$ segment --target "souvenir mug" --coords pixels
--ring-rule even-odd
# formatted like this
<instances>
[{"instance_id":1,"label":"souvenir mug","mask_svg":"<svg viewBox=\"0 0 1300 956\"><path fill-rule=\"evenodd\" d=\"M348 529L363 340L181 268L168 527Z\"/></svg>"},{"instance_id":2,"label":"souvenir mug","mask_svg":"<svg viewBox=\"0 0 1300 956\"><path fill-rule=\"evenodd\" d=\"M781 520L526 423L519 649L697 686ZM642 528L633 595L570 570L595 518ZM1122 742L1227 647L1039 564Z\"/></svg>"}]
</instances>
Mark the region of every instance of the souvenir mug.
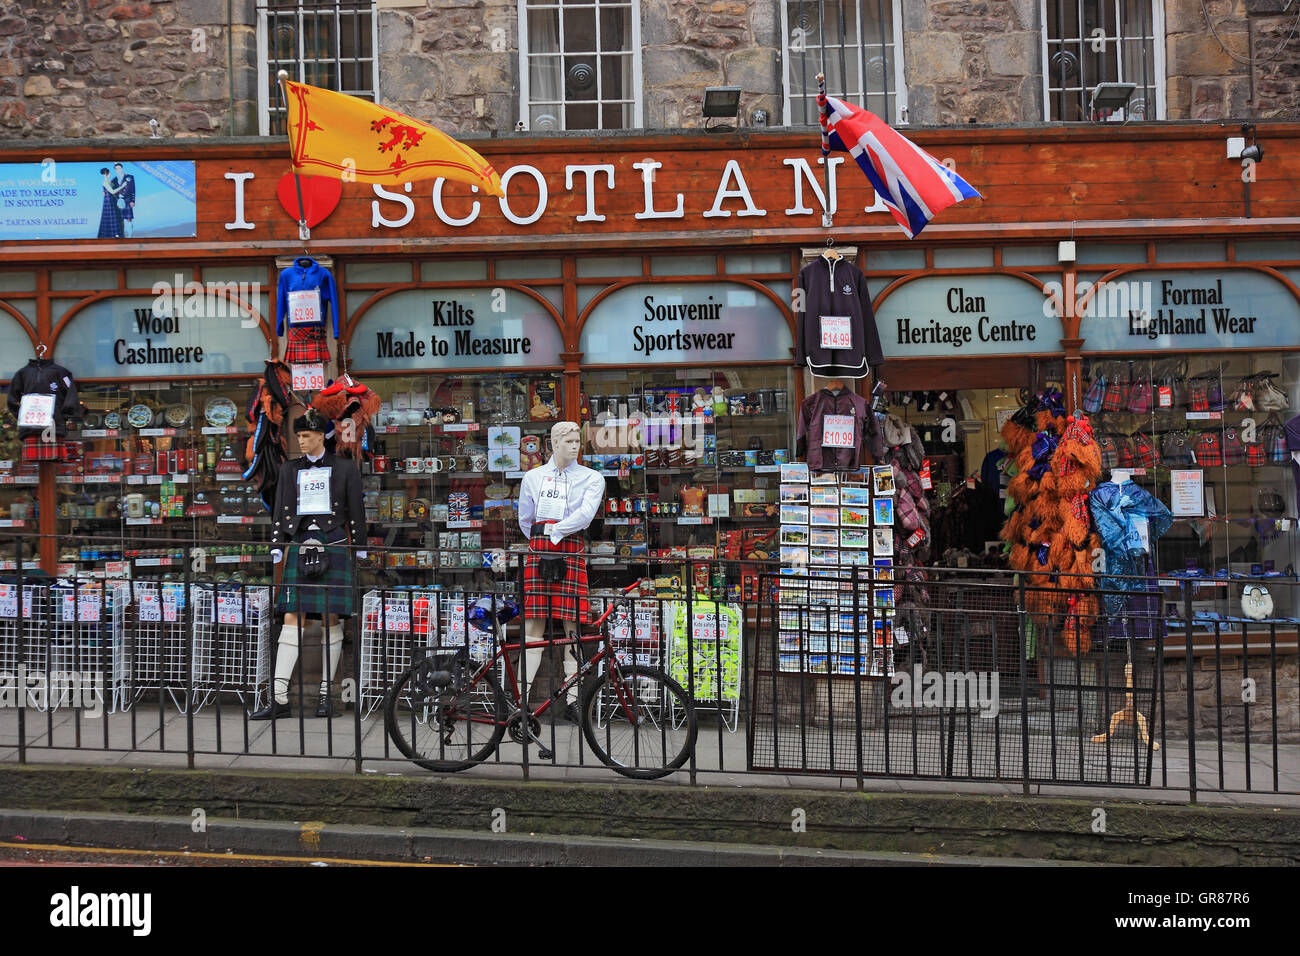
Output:
<instances>
[{"instance_id":1,"label":"souvenir mug","mask_svg":"<svg viewBox=\"0 0 1300 956\"><path fill-rule=\"evenodd\" d=\"M383 455L375 455L372 461L373 469L374 473L385 473L388 471L389 463L387 456Z\"/></svg>"},{"instance_id":2,"label":"souvenir mug","mask_svg":"<svg viewBox=\"0 0 1300 956\"><path fill-rule=\"evenodd\" d=\"M405 460L405 471L410 474L418 474L424 472L424 459L412 457Z\"/></svg>"},{"instance_id":3,"label":"souvenir mug","mask_svg":"<svg viewBox=\"0 0 1300 956\"><path fill-rule=\"evenodd\" d=\"M441 464L438 458L430 456L423 459L423 471L432 474L441 471Z\"/></svg>"}]
</instances>

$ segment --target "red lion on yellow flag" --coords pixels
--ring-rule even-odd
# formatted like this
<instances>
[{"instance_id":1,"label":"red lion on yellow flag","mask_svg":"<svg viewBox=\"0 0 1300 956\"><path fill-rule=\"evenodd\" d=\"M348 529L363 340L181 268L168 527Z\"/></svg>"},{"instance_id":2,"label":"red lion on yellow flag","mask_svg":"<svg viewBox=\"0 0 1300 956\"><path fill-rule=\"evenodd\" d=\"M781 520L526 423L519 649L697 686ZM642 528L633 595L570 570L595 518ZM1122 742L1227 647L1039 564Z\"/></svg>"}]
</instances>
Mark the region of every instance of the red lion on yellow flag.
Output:
<instances>
[{"instance_id":1,"label":"red lion on yellow flag","mask_svg":"<svg viewBox=\"0 0 1300 956\"><path fill-rule=\"evenodd\" d=\"M350 176L361 182L395 185L426 179L442 178L472 185L493 196L504 196L499 174L480 154L435 128L396 111L352 96L286 80L289 136L294 170L306 174Z\"/></svg>"}]
</instances>

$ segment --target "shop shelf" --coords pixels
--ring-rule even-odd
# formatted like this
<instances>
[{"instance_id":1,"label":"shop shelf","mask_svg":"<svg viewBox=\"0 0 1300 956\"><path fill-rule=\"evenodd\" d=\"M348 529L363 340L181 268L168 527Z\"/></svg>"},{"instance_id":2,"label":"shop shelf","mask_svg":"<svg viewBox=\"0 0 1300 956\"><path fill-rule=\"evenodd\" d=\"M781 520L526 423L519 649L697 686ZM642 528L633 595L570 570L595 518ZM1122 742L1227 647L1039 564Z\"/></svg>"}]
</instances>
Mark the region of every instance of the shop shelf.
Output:
<instances>
[{"instance_id":1,"label":"shop shelf","mask_svg":"<svg viewBox=\"0 0 1300 956\"><path fill-rule=\"evenodd\" d=\"M270 525L270 515L264 515L247 516L239 515L218 515L215 519L217 524L250 525Z\"/></svg>"}]
</instances>

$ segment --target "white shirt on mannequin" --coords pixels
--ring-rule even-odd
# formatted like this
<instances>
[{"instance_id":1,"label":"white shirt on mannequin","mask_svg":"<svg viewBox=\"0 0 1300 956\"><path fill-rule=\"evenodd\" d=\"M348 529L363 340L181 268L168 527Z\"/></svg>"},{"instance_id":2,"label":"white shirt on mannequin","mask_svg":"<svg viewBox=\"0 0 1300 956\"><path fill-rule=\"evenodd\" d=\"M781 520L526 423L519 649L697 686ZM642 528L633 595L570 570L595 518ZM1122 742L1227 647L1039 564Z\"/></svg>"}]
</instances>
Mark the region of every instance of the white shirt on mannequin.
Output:
<instances>
[{"instance_id":1,"label":"white shirt on mannequin","mask_svg":"<svg viewBox=\"0 0 1300 956\"><path fill-rule=\"evenodd\" d=\"M537 510L537 498L546 477L555 477L568 486L563 517L549 527L549 536L554 545L567 535L586 529L598 513L605 491L605 480L599 473L574 461L561 471L556 466L554 456L544 464L525 473L520 488L518 517L521 530L526 537L530 537Z\"/></svg>"}]
</instances>

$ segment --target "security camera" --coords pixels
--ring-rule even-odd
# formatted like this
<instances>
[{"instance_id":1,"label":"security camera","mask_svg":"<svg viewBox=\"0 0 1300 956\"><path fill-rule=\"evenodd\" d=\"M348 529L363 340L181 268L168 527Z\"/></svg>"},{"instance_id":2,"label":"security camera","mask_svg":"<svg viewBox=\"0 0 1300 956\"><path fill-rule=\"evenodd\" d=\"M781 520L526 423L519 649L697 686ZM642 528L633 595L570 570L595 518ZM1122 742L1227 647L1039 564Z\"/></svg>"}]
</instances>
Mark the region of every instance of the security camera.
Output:
<instances>
[{"instance_id":1,"label":"security camera","mask_svg":"<svg viewBox=\"0 0 1300 956\"><path fill-rule=\"evenodd\" d=\"M1245 147L1241 150L1240 157L1243 160L1248 160L1256 162L1262 161L1264 152L1261 146L1256 143Z\"/></svg>"}]
</instances>

